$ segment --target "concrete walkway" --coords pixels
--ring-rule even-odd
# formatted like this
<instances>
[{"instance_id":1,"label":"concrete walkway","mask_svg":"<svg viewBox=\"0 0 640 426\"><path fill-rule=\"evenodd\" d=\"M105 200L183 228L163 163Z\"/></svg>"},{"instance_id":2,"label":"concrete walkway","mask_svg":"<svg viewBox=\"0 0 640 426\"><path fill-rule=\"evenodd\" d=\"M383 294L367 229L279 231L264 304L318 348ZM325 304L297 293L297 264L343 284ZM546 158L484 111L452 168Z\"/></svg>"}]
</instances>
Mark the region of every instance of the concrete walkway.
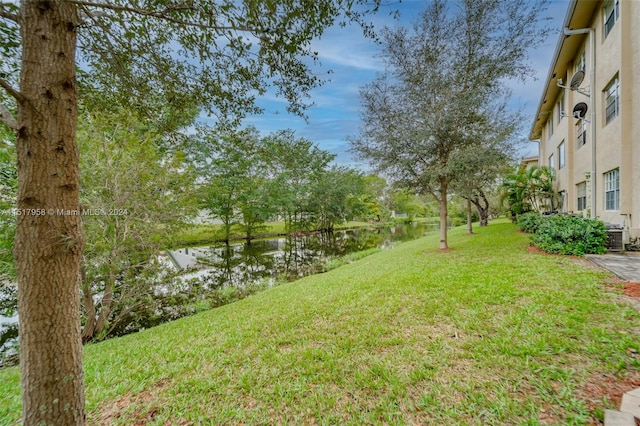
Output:
<instances>
[{"instance_id":1,"label":"concrete walkway","mask_svg":"<svg viewBox=\"0 0 640 426\"><path fill-rule=\"evenodd\" d=\"M611 253L603 255L585 255L585 258L598 266L608 270L616 275L621 279L630 282L636 282L640 283L640 253L633 252L631 253ZM624 394L621 403L620 410L605 410L604 426L636 426L636 419L640 418L640 387Z\"/></svg>"},{"instance_id":2,"label":"concrete walkway","mask_svg":"<svg viewBox=\"0 0 640 426\"><path fill-rule=\"evenodd\" d=\"M626 253L612 253L601 255L595 255L591 254L585 255L585 258L597 265L608 270L618 276L620 279L631 282L640 282L640 253L636 252Z\"/></svg>"}]
</instances>

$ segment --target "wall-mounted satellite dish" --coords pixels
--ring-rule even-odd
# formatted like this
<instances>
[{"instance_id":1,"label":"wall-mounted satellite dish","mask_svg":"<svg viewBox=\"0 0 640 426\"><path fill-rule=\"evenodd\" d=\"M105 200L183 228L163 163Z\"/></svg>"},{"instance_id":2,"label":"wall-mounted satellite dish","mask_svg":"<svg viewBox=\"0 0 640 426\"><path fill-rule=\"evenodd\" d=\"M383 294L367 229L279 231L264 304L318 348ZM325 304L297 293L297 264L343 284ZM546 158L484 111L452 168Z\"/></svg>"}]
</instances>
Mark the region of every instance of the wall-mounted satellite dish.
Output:
<instances>
[{"instance_id":1,"label":"wall-mounted satellite dish","mask_svg":"<svg viewBox=\"0 0 640 426\"><path fill-rule=\"evenodd\" d=\"M580 70L575 73L571 79L570 86L569 86L571 90L577 90L583 82L585 75L584 71Z\"/></svg>"},{"instance_id":2,"label":"wall-mounted satellite dish","mask_svg":"<svg viewBox=\"0 0 640 426\"><path fill-rule=\"evenodd\" d=\"M583 119L586 115L588 108L587 104L584 102L579 102L581 103L576 104L573 110L573 116L578 119Z\"/></svg>"}]
</instances>

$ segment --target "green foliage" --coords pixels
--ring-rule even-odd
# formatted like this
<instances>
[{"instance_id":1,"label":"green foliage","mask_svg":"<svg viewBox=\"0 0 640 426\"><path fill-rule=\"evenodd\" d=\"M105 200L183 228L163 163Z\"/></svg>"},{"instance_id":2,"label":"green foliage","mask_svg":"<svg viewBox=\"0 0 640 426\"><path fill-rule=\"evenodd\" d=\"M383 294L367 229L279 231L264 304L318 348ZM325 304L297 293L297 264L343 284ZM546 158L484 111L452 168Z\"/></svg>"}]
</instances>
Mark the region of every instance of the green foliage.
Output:
<instances>
[{"instance_id":1,"label":"green foliage","mask_svg":"<svg viewBox=\"0 0 640 426\"><path fill-rule=\"evenodd\" d=\"M366 20L369 14L377 10L381 1L322 0L309 4L295 0L266 1L200 0L196 2L147 1L129 1L122 4L99 0L75 6L82 21L75 23L79 61L78 80L84 100L92 104L117 105L144 111L149 118L163 115L167 103L178 110L190 110L194 105L215 114L220 121L237 122L238 117L262 111L253 101L273 86L279 95L287 100L290 111L301 115L308 105L309 91L324 82L325 78L312 72L311 63L318 60L319 53L311 48L311 41L321 35L325 28L334 24L359 23L367 36L373 36L371 25ZM0 8L0 79L14 85L18 81L20 72L19 60L21 47L19 9L15 2L2 2Z\"/></svg>"},{"instance_id":2,"label":"green foliage","mask_svg":"<svg viewBox=\"0 0 640 426\"><path fill-rule=\"evenodd\" d=\"M152 260L160 251L171 244L170 238L184 218L195 214L195 204L191 192L194 177L180 153L167 151L162 148L162 136L126 111L82 114L78 136L81 159L80 197L86 241L82 270L83 336L85 340L100 339L113 334L119 334L155 324L150 318L160 316L169 299L156 295L156 288L161 285L171 294L171 280L162 281L162 267Z\"/></svg>"},{"instance_id":3,"label":"green foliage","mask_svg":"<svg viewBox=\"0 0 640 426\"><path fill-rule=\"evenodd\" d=\"M17 183L17 172L15 160L15 150L12 144L8 142L9 135L4 139L0 128L0 286L5 281L13 281L15 278L15 270L13 256L13 242L15 233L16 217L12 212L16 205Z\"/></svg>"},{"instance_id":4,"label":"green foliage","mask_svg":"<svg viewBox=\"0 0 640 426\"><path fill-rule=\"evenodd\" d=\"M14 284L16 276L13 254L13 246L16 223L16 216L13 212L15 207L17 190L17 173L15 159L15 152L13 144L13 135L5 132L0 124L0 316L10 318L17 314L17 288ZM17 364L18 360L17 324L0 324L0 367Z\"/></svg>"},{"instance_id":5,"label":"green foliage","mask_svg":"<svg viewBox=\"0 0 640 426\"><path fill-rule=\"evenodd\" d=\"M546 217L539 223L535 234L530 238L533 245L547 252L551 253L580 256L591 253L596 254L605 253L608 239L606 229L603 222L599 220L585 218L566 215L555 215Z\"/></svg>"},{"instance_id":6,"label":"green foliage","mask_svg":"<svg viewBox=\"0 0 640 426\"><path fill-rule=\"evenodd\" d=\"M552 212L556 210L558 197L555 188L556 178L554 169L546 166L534 166L526 169L520 166L516 173L512 173L505 176L502 185L502 203L506 202L508 207L509 212L514 219L519 215L530 211L543 212Z\"/></svg>"},{"instance_id":7,"label":"green foliage","mask_svg":"<svg viewBox=\"0 0 640 426\"><path fill-rule=\"evenodd\" d=\"M531 233L535 233L540 225L544 220L543 216L537 212L526 212L518 215L516 221L520 229L524 232Z\"/></svg>"},{"instance_id":8,"label":"green foliage","mask_svg":"<svg viewBox=\"0 0 640 426\"><path fill-rule=\"evenodd\" d=\"M262 138L254 127L240 131L218 134L210 129L203 129L190 149L189 156L199 177L199 193L200 205L213 217L223 222L216 239L228 241L240 230L247 240L266 230L265 221L278 216L284 220L286 232L319 229L331 229L362 211L362 205L359 201L364 190L363 178L359 172L343 167L329 166L334 156L320 149L310 141L295 136L294 132L289 130L276 132Z\"/></svg>"},{"instance_id":9,"label":"green foliage","mask_svg":"<svg viewBox=\"0 0 640 426\"><path fill-rule=\"evenodd\" d=\"M264 160L261 155L259 131L251 127L241 131L218 134L212 129L201 129L197 137L193 140L190 149L190 157L200 181L198 198L200 207L204 209L213 217L220 220L222 224L215 239L229 241L236 226L241 229L249 240L262 228L264 223L271 215L270 203L264 186Z\"/></svg>"}]
</instances>

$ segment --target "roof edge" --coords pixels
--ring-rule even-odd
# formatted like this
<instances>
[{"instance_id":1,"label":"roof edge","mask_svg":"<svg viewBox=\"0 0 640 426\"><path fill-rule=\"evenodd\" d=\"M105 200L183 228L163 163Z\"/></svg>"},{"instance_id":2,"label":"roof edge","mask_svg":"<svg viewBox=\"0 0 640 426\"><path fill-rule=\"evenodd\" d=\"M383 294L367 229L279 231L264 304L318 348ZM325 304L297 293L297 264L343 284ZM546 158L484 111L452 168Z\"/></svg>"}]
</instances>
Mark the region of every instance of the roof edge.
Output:
<instances>
[{"instance_id":1,"label":"roof edge","mask_svg":"<svg viewBox=\"0 0 640 426\"><path fill-rule=\"evenodd\" d=\"M562 48L567 37L563 33L564 28L569 27L577 5L578 0L571 0L568 7L563 23L563 27L560 29L560 33L554 54L545 81L544 89L540 98L529 136L529 140L535 141L541 138L541 125L538 125L538 120L542 112L542 107L548 91L549 89L549 82L553 77L555 66L559 58Z\"/></svg>"}]
</instances>

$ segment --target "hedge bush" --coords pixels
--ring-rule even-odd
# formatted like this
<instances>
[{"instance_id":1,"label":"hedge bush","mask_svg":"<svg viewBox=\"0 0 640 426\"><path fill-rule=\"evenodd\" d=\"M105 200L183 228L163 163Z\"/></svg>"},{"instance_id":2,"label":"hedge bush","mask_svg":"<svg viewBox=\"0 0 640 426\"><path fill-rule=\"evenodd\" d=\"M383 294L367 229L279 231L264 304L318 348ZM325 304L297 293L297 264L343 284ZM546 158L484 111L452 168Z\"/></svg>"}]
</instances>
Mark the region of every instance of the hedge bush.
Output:
<instances>
[{"instance_id":1,"label":"hedge bush","mask_svg":"<svg viewBox=\"0 0 640 426\"><path fill-rule=\"evenodd\" d=\"M601 254L606 252L608 237L604 223L600 220L590 219L565 215L553 215L555 216L542 217L535 233L531 239L532 244L544 251L551 253L581 256L588 253Z\"/></svg>"},{"instance_id":2,"label":"hedge bush","mask_svg":"<svg viewBox=\"0 0 640 426\"><path fill-rule=\"evenodd\" d=\"M540 224L544 218L540 213L536 212L529 212L518 215L517 218L516 223L523 232L532 233L536 232Z\"/></svg>"}]
</instances>

